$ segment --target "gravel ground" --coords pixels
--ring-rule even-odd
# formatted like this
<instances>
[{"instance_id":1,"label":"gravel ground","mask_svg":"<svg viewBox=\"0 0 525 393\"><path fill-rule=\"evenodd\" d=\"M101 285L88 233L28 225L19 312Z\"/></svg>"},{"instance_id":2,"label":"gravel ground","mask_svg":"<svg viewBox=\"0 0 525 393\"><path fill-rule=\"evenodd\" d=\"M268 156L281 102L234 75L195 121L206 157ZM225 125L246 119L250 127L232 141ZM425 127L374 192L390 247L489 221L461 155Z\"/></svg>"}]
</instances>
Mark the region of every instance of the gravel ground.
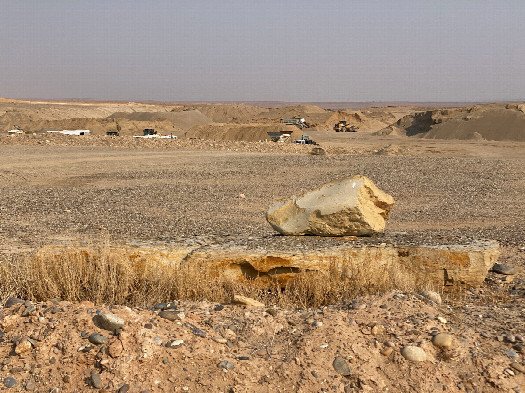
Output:
<instances>
[{"instance_id":1,"label":"gravel ground","mask_svg":"<svg viewBox=\"0 0 525 393\"><path fill-rule=\"evenodd\" d=\"M383 241L440 243L463 242L473 239L496 239L506 246L522 246L525 240L524 211L515 206L525 192L525 159L454 157L420 157L357 155L266 154L246 152L205 151L62 146L0 146L0 193L4 202L1 206L0 241L4 248L17 244L27 247L64 240L85 240L97 238L102 231L117 241L173 241L181 238L202 237L213 239L259 237L271 238L276 242L298 241L277 238L264 217L266 209L275 200L316 187L335 178L360 174L370 177L379 187L394 196L396 203L388 221L385 234L365 241Z\"/></svg>"}]
</instances>

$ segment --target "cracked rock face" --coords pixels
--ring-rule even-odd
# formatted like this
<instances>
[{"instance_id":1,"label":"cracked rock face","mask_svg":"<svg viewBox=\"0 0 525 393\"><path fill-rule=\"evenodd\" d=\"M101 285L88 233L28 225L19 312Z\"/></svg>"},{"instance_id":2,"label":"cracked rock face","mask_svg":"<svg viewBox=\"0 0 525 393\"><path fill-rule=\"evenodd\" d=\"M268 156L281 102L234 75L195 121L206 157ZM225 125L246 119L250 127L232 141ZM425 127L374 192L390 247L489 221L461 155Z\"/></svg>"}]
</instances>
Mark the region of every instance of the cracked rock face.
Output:
<instances>
[{"instance_id":1,"label":"cracked rock face","mask_svg":"<svg viewBox=\"0 0 525 393\"><path fill-rule=\"evenodd\" d=\"M297 196L292 196L289 200L280 201L271 206L267 212L266 219L275 230L284 235L348 236L365 236L384 231L385 221L394 203L394 198L377 188L372 181L364 176L358 175L353 177L334 181Z\"/></svg>"}]
</instances>

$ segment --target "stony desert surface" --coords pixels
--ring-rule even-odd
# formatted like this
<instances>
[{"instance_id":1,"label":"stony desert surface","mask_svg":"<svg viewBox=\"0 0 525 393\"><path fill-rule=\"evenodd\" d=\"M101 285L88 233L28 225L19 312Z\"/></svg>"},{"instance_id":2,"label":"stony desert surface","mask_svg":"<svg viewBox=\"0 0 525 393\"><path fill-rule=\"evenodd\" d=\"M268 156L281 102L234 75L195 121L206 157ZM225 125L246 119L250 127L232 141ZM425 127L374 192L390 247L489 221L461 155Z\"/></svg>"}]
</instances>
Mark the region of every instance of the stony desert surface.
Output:
<instances>
[{"instance_id":1,"label":"stony desert surface","mask_svg":"<svg viewBox=\"0 0 525 393\"><path fill-rule=\"evenodd\" d=\"M491 270L482 285L459 292L433 287L440 295L396 288L312 307L307 304L249 306L216 299L152 298L140 305L94 303L93 299L45 299L22 295L16 281L3 285L0 314L0 390L48 392L363 392L519 392L525 390L524 340L525 334L525 211L520 207L525 194L525 106L521 103L482 104L463 107L396 106L331 110L312 105L268 107L243 104L65 103L3 100L0 106L0 260L6 267L46 246L77 247L108 242L113 245L146 244L228 245L314 252L336 244L467 244L479 240L496 240L500 246L499 263L505 265L505 275ZM361 174L396 199L383 234L357 239L279 236L266 222L265 213L272 202L316 187L331 180ZM325 155L311 154L314 146L269 141L267 131L290 131L294 140L306 133L324 149ZM145 128L154 128L179 139L133 139ZM90 129L92 136L48 135L47 130ZM302 130L279 122L284 117L303 117L311 126ZM331 127L341 119L358 128L356 132L336 133ZM121 323L108 329L100 320L113 313ZM26 135L6 135L15 125L24 130ZM118 126L121 130L118 138L104 135Z\"/></svg>"}]
</instances>

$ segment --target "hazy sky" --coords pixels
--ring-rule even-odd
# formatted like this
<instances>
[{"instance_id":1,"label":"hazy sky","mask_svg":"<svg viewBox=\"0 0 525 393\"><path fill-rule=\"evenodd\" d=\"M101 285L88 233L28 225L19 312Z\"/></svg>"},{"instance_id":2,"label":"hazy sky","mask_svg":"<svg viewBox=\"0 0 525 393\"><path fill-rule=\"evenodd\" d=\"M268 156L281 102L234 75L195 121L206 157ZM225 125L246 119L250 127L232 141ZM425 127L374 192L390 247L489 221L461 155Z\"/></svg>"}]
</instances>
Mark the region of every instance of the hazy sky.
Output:
<instances>
[{"instance_id":1,"label":"hazy sky","mask_svg":"<svg viewBox=\"0 0 525 393\"><path fill-rule=\"evenodd\" d=\"M173 101L184 100L359 101L488 101L525 99L525 0L361 0L187 0L123 1L107 0L0 0L0 97L23 98L76 98Z\"/></svg>"}]
</instances>

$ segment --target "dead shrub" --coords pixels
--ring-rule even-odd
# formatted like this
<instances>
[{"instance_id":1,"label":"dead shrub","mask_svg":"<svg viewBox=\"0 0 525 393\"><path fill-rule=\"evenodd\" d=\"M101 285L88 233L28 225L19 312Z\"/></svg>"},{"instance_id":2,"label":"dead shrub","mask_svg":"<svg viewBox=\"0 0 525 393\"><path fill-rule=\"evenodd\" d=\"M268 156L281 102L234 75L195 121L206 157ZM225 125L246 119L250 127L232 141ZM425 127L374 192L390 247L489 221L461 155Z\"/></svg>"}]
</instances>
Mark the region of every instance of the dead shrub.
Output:
<instances>
[{"instance_id":1,"label":"dead shrub","mask_svg":"<svg viewBox=\"0 0 525 393\"><path fill-rule=\"evenodd\" d=\"M408 271L386 264L380 267L372 263L356 265L351 263L342 266L332 263L327 274L308 272L299 275L283 289L275 279L275 284L263 289L246 282L235 282L220 276L210 270L210 266L204 262L174 266L153 261L143 256L133 256L124 250L113 248L106 242L86 247L44 248L35 254L22 257L9 263L0 263L0 290L4 301L9 295L37 301L45 301L52 298L71 301L89 300L97 304L123 304L131 306L142 306L175 299L194 300L206 299L210 301L223 303L231 301L234 293L254 298L268 305L272 304L283 307L316 307L348 301L360 295L382 292L395 288L406 291L422 287L424 283L416 283Z\"/></svg>"}]
</instances>

